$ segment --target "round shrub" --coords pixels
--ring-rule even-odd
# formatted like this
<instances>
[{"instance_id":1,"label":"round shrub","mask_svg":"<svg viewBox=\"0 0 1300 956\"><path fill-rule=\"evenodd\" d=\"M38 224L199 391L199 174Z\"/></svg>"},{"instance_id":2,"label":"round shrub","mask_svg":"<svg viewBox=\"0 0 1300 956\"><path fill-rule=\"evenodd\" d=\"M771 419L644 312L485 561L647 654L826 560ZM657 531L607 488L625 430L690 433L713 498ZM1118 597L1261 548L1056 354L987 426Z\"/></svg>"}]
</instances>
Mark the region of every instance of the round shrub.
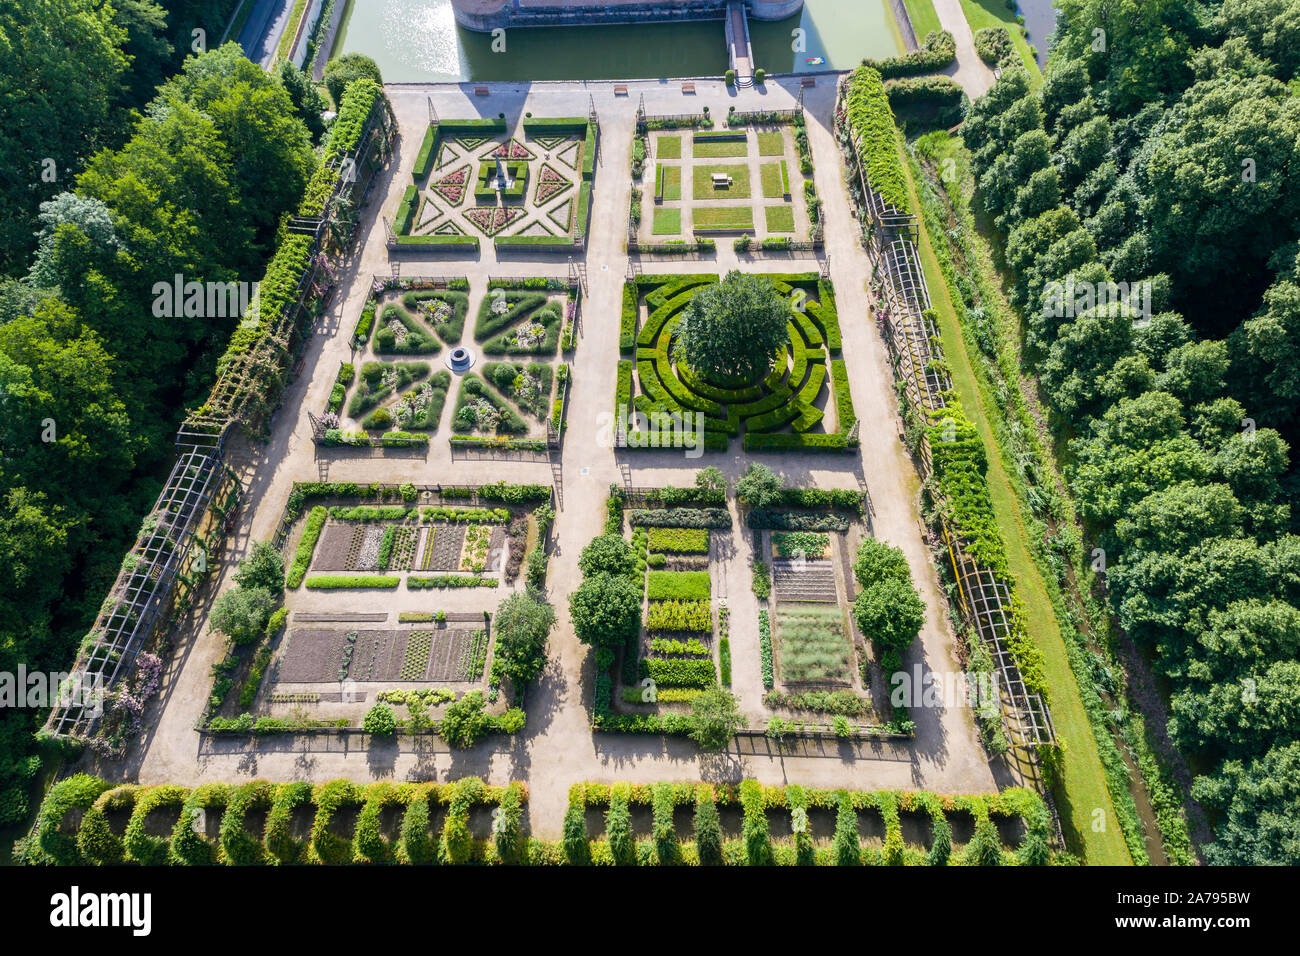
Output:
<instances>
[{"instance_id":1,"label":"round shrub","mask_svg":"<svg viewBox=\"0 0 1300 956\"><path fill-rule=\"evenodd\" d=\"M363 728L367 733L377 736L389 737L395 734L397 723L396 718L391 708L382 703L378 703L368 710L363 719Z\"/></svg>"}]
</instances>

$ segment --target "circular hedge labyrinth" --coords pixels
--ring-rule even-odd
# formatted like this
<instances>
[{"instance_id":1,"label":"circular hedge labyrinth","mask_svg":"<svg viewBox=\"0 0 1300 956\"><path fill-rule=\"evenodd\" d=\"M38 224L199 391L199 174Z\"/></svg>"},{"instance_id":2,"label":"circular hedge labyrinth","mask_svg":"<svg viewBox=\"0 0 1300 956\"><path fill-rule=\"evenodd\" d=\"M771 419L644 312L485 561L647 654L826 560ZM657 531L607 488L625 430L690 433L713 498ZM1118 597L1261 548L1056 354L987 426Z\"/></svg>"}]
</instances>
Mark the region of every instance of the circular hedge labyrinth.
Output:
<instances>
[{"instance_id":1,"label":"circular hedge labyrinth","mask_svg":"<svg viewBox=\"0 0 1300 956\"><path fill-rule=\"evenodd\" d=\"M723 379L702 375L673 357L678 324L696 293L719 280L713 275L643 276L626 284L622 344L626 356L632 331L634 357L621 360L616 409L628 409L629 447L648 438L635 430L643 424L634 414L686 417L688 425L697 413L704 416L706 448L722 450L743 433L745 449L844 449L854 418L844 365L839 358L840 336L831 285L814 274L773 276L778 292L792 304L787 341L775 355L771 371L760 380Z\"/></svg>"}]
</instances>

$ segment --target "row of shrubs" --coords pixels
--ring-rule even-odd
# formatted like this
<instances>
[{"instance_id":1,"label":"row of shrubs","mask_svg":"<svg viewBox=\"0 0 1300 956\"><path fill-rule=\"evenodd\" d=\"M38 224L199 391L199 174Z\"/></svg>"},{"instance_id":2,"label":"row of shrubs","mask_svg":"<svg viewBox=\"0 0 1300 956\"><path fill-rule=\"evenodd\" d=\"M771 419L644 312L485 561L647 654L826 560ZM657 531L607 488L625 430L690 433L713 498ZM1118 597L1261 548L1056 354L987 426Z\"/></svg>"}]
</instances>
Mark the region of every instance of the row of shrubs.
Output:
<instances>
[{"instance_id":1,"label":"row of shrubs","mask_svg":"<svg viewBox=\"0 0 1300 956\"><path fill-rule=\"evenodd\" d=\"M263 865L378 863L519 863L530 858L522 820L528 792L522 783L491 787L473 776L453 783L358 784L343 779L316 785L303 782L277 784L259 780L239 785L208 783L192 789L170 784L151 786L117 784L82 773L51 786L40 811L32 838L20 846L20 856L28 862L51 865ZM475 840L468 822L474 807L495 808L492 839ZM146 823L150 814L169 810L179 813L170 836L151 836ZM298 808L315 807L310 835L301 841L292 836L290 823ZM391 840L382 834L381 817L394 807L402 812L401 835ZM333 819L352 808L359 808L351 835L337 834ZM260 838L248 829L249 816L265 814L264 833ZM123 834L114 833L109 817L131 811ZM204 832L207 814L218 816L217 839L210 839ZM443 813L442 827L434 834L429 823L437 810ZM80 825L68 824L80 812Z\"/></svg>"},{"instance_id":2,"label":"row of shrubs","mask_svg":"<svg viewBox=\"0 0 1300 956\"><path fill-rule=\"evenodd\" d=\"M566 862L581 865L1043 865L1054 861L1049 845L1050 817L1039 795L1020 787L989 795L947 796L924 792L820 790L794 785L775 787L748 780L732 786L703 783L604 784L584 783L571 787L561 847ZM931 845L925 850L905 845L900 820L901 811L929 814L932 830ZM834 811L837 817L832 845L817 847L809 831L808 810ZM882 847L863 846L859 836L858 812L879 812L887 830ZM1027 833L1016 851L1003 848L993 816L1022 818ZM948 813L967 813L975 820L974 837L961 850L954 849ZM724 840L718 808L739 808L743 814L741 839ZM769 811L788 811L793 839L774 842L769 829ZM632 808L649 808L652 816L651 838L638 840L632 827ZM692 808L693 840L680 841L674 824L677 808ZM591 840L586 823L591 811L604 808L604 838Z\"/></svg>"}]
</instances>

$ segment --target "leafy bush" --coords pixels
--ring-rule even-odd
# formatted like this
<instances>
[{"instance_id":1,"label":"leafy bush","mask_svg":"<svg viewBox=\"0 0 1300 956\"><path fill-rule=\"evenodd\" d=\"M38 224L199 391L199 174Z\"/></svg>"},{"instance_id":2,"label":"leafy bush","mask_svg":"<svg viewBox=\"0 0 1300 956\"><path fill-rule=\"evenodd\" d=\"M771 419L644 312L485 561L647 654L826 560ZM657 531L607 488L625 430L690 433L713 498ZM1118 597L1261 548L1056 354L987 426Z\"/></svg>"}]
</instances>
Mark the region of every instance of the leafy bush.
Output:
<instances>
[{"instance_id":1,"label":"leafy bush","mask_svg":"<svg viewBox=\"0 0 1300 956\"><path fill-rule=\"evenodd\" d=\"M397 725L396 717L390 707L382 703L378 703L369 709L364 717L362 726L365 731L373 736L388 737L393 736L396 731Z\"/></svg>"}]
</instances>

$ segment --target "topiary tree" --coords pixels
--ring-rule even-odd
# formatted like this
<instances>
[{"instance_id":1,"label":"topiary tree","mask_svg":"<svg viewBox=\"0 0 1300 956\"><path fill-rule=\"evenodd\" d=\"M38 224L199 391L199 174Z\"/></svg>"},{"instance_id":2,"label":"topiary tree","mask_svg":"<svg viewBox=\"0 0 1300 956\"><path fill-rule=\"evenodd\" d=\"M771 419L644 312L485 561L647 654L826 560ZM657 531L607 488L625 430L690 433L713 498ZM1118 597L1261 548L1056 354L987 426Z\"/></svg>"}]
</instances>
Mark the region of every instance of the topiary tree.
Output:
<instances>
[{"instance_id":1,"label":"topiary tree","mask_svg":"<svg viewBox=\"0 0 1300 956\"><path fill-rule=\"evenodd\" d=\"M437 724L437 732L452 746L458 748L469 748L490 730L491 719L485 712L485 700L481 691L476 690L468 693L447 707L443 717Z\"/></svg>"},{"instance_id":2,"label":"topiary tree","mask_svg":"<svg viewBox=\"0 0 1300 956\"><path fill-rule=\"evenodd\" d=\"M832 846L836 864L840 866L857 866L861 864L861 852L857 816L849 796L845 791L838 795L838 805L835 831Z\"/></svg>"},{"instance_id":3,"label":"topiary tree","mask_svg":"<svg viewBox=\"0 0 1300 956\"><path fill-rule=\"evenodd\" d=\"M673 822L675 805L673 797L673 785L666 782L656 782L652 787L653 839L659 865L675 865L681 862L680 855L680 848Z\"/></svg>"},{"instance_id":4,"label":"topiary tree","mask_svg":"<svg viewBox=\"0 0 1300 956\"><path fill-rule=\"evenodd\" d=\"M941 811L932 815L932 841L928 856L928 863L932 866L947 866L950 857L952 847L951 836L951 829L945 814Z\"/></svg>"},{"instance_id":5,"label":"topiary tree","mask_svg":"<svg viewBox=\"0 0 1300 956\"><path fill-rule=\"evenodd\" d=\"M728 746L737 731L747 726L747 721L740 710L737 698L730 692L719 685L713 685L692 699L689 719L689 735L703 749L720 750Z\"/></svg>"},{"instance_id":6,"label":"topiary tree","mask_svg":"<svg viewBox=\"0 0 1300 956\"><path fill-rule=\"evenodd\" d=\"M274 595L278 595L284 590L285 580L285 571L283 557L269 542L260 541L254 543L249 553L240 562L233 576L236 583L241 588L250 589L263 588Z\"/></svg>"},{"instance_id":7,"label":"topiary tree","mask_svg":"<svg viewBox=\"0 0 1300 956\"><path fill-rule=\"evenodd\" d=\"M615 575L632 573L636 567L636 557L629 545L619 534L604 534L593 539L584 547L579 560L579 567L584 577L590 577L603 573Z\"/></svg>"},{"instance_id":8,"label":"topiary tree","mask_svg":"<svg viewBox=\"0 0 1300 956\"><path fill-rule=\"evenodd\" d=\"M393 736L396 730L397 722L393 710L384 703L377 703L366 712L363 721L363 729L371 735L385 737Z\"/></svg>"},{"instance_id":9,"label":"topiary tree","mask_svg":"<svg viewBox=\"0 0 1300 956\"><path fill-rule=\"evenodd\" d=\"M866 589L881 580L890 579L906 580L911 585L910 570L902 550L875 538L865 538L858 549L853 565L854 574L861 586Z\"/></svg>"},{"instance_id":10,"label":"topiary tree","mask_svg":"<svg viewBox=\"0 0 1300 956\"><path fill-rule=\"evenodd\" d=\"M879 581L863 590L854 601L854 618L863 634L875 640L884 648L902 651L915 640L924 621L925 605L914 588L908 582L892 578Z\"/></svg>"},{"instance_id":11,"label":"topiary tree","mask_svg":"<svg viewBox=\"0 0 1300 956\"><path fill-rule=\"evenodd\" d=\"M556 615L551 605L526 593L516 593L502 602L498 607L494 621L496 632L495 666L519 688L534 680L545 665L547 639L556 622Z\"/></svg>"},{"instance_id":12,"label":"topiary tree","mask_svg":"<svg viewBox=\"0 0 1300 956\"><path fill-rule=\"evenodd\" d=\"M524 857L524 843L522 831L522 787L517 783L511 783L502 793L498 807L498 812L493 815L493 833L494 843L498 856L502 862L510 864L522 862Z\"/></svg>"},{"instance_id":13,"label":"topiary tree","mask_svg":"<svg viewBox=\"0 0 1300 956\"><path fill-rule=\"evenodd\" d=\"M427 797L410 802L404 814L400 838L402 851L407 862L413 864L432 863L435 858L435 848L430 831L430 810Z\"/></svg>"},{"instance_id":14,"label":"topiary tree","mask_svg":"<svg viewBox=\"0 0 1300 956\"><path fill-rule=\"evenodd\" d=\"M727 482L724 474L718 467L710 465L697 472L695 479L696 488L709 491L726 490Z\"/></svg>"},{"instance_id":15,"label":"topiary tree","mask_svg":"<svg viewBox=\"0 0 1300 956\"><path fill-rule=\"evenodd\" d=\"M738 479L736 487L737 497L749 508L766 508L778 502L782 488L781 479L766 465L759 463L751 463L745 473Z\"/></svg>"},{"instance_id":16,"label":"topiary tree","mask_svg":"<svg viewBox=\"0 0 1300 956\"><path fill-rule=\"evenodd\" d=\"M774 356L788 339L787 325L791 317L790 303L778 293L772 280L764 276L743 274L733 269L718 283L703 287L691 300L679 323L675 343L675 357L704 375L753 381L766 374L772 367Z\"/></svg>"},{"instance_id":17,"label":"topiary tree","mask_svg":"<svg viewBox=\"0 0 1300 956\"><path fill-rule=\"evenodd\" d=\"M584 806L580 801L571 798L564 820L562 841L565 856L569 863L576 865L586 865L589 861L589 855Z\"/></svg>"},{"instance_id":18,"label":"topiary tree","mask_svg":"<svg viewBox=\"0 0 1300 956\"><path fill-rule=\"evenodd\" d=\"M986 816L977 822L971 842L966 847L963 858L965 864L971 866L995 866L1001 864L1001 844L996 825Z\"/></svg>"},{"instance_id":19,"label":"topiary tree","mask_svg":"<svg viewBox=\"0 0 1300 956\"><path fill-rule=\"evenodd\" d=\"M606 815L606 832L609 847L615 863L619 865L634 865L636 861L636 848L634 836L632 832L628 807L629 785L621 783L612 785L610 792L610 801Z\"/></svg>"},{"instance_id":20,"label":"topiary tree","mask_svg":"<svg viewBox=\"0 0 1300 956\"><path fill-rule=\"evenodd\" d=\"M236 645L246 645L256 642L263 636L267 624L276 607L277 600L270 590L260 587L249 588L237 587L220 595L213 604L209 619L211 629L225 633Z\"/></svg>"},{"instance_id":21,"label":"topiary tree","mask_svg":"<svg viewBox=\"0 0 1300 956\"><path fill-rule=\"evenodd\" d=\"M601 573L587 579L571 593L569 600L571 617L576 635L580 641L593 647L620 648L629 637L638 633L641 622L642 590L626 576Z\"/></svg>"},{"instance_id":22,"label":"topiary tree","mask_svg":"<svg viewBox=\"0 0 1300 956\"><path fill-rule=\"evenodd\" d=\"M347 88L354 80L368 77L383 85L381 72L373 59L360 53L349 53L329 61L325 67L323 78L328 92L337 110L342 103Z\"/></svg>"},{"instance_id":23,"label":"topiary tree","mask_svg":"<svg viewBox=\"0 0 1300 956\"><path fill-rule=\"evenodd\" d=\"M722 839L719 816L717 811L713 787L708 784L700 784L697 789L694 825L696 847L699 860L702 865L714 866L723 864Z\"/></svg>"}]
</instances>

